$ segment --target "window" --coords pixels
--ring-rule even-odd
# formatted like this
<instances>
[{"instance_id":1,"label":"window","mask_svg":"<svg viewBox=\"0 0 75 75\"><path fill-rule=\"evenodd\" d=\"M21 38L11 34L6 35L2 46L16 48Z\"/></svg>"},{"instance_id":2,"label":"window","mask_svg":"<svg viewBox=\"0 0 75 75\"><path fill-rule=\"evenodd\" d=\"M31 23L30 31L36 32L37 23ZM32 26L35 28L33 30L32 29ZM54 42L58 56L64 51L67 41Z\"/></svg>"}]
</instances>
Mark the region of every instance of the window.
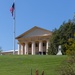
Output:
<instances>
[{"instance_id":1,"label":"window","mask_svg":"<svg viewBox=\"0 0 75 75\"><path fill-rule=\"evenodd\" d=\"M37 46L35 47L38 47L38 43L34 44Z\"/></svg>"},{"instance_id":2,"label":"window","mask_svg":"<svg viewBox=\"0 0 75 75\"><path fill-rule=\"evenodd\" d=\"M46 44L47 43L43 42L43 46L46 46Z\"/></svg>"},{"instance_id":3,"label":"window","mask_svg":"<svg viewBox=\"0 0 75 75\"><path fill-rule=\"evenodd\" d=\"M29 48L31 48L31 44L29 44Z\"/></svg>"}]
</instances>

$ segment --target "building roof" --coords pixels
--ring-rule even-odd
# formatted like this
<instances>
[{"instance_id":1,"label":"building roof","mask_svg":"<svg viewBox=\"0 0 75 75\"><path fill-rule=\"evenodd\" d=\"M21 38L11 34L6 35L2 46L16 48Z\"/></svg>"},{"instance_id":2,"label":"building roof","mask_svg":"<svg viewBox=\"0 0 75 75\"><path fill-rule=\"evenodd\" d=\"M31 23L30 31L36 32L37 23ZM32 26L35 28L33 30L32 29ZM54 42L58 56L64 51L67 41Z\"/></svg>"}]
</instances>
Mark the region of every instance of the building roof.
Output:
<instances>
[{"instance_id":1,"label":"building roof","mask_svg":"<svg viewBox=\"0 0 75 75\"><path fill-rule=\"evenodd\" d=\"M1 51L4 52L12 52L15 50L8 50L6 51ZM14 51L18 51L19 50L17 50Z\"/></svg>"},{"instance_id":2,"label":"building roof","mask_svg":"<svg viewBox=\"0 0 75 75\"><path fill-rule=\"evenodd\" d=\"M45 36L52 35L52 32L48 30L35 26L34 27L27 31L15 38L17 39L22 38L26 38L36 36Z\"/></svg>"}]
</instances>

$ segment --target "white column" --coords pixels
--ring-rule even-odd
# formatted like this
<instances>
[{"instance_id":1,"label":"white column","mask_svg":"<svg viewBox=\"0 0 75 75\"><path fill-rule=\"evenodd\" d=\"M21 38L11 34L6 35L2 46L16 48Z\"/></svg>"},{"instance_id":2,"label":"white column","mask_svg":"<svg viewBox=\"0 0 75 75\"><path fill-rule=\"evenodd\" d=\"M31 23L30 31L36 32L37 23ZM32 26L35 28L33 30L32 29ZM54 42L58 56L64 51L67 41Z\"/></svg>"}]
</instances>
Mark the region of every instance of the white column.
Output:
<instances>
[{"instance_id":1,"label":"white column","mask_svg":"<svg viewBox=\"0 0 75 75\"><path fill-rule=\"evenodd\" d=\"M35 42L33 40L32 45L32 55L35 55Z\"/></svg>"},{"instance_id":2,"label":"white column","mask_svg":"<svg viewBox=\"0 0 75 75\"><path fill-rule=\"evenodd\" d=\"M18 55L22 54L21 53L21 46L22 45L18 44Z\"/></svg>"},{"instance_id":3,"label":"white column","mask_svg":"<svg viewBox=\"0 0 75 75\"><path fill-rule=\"evenodd\" d=\"M29 54L28 53L28 44L29 43L25 42L25 55Z\"/></svg>"},{"instance_id":4,"label":"white column","mask_svg":"<svg viewBox=\"0 0 75 75\"><path fill-rule=\"evenodd\" d=\"M48 54L48 53L49 41L47 39L46 48L46 54Z\"/></svg>"},{"instance_id":5,"label":"white column","mask_svg":"<svg viewBox=\"0 0 75 75\"><path fill-rule=\"evenodd\" d=\"M42 52L42 41L39 41L39 52L43 53Z\"/></svg>"},{"instance_id":6,"label":"white column","mask_svg":"<svg viewBox=\"0 0 75 75\"><path fill-rule=\"evenodd\" d=\"M21 55L23 55L23 45L21 43Z\"/></svg>"}]
</instances>

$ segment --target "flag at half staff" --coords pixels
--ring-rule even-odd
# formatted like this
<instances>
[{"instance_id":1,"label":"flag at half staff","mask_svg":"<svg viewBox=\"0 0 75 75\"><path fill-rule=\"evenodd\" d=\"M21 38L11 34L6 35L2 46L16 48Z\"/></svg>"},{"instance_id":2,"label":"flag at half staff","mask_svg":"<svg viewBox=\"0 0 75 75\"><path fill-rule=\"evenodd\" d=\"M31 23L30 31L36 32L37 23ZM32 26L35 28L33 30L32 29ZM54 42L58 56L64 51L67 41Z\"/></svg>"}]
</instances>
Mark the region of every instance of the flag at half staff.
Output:
<instances>
[{"instance_id":1,"label":"flag at half staff","mask_svg":"<svg viewBox=\"0 0 75 75\"><path fill-rule=\"evenodd\" d=\"M11 6L10 11L13 17L15 7L15 3L13 3L12 8Z\"/></svg>"}]
</instances>

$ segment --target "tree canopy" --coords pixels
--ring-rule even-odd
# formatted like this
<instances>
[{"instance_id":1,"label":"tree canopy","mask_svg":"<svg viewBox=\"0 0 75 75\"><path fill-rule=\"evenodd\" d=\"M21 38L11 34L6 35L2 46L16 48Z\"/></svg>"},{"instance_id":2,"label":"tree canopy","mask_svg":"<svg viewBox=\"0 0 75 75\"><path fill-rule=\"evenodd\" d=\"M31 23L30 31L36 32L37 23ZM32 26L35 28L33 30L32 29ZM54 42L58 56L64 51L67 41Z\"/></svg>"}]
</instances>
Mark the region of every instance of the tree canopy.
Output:
<instances>
[{"instance_id":1,"label":"tree canopy","mask_svg":"<svg viewBox=\"0 0 75 75\"><path fill-rule=\"evenodd\" d=\"M60 45L62 46L62 53L65 54L66 54L66 49L65 44L68 44L68 39L70 38L74 38L75 32L75 25L74 21L69 20L69 21L65 23L64 21L63 24L58 28L60 29L56 29L56 27L53 31L52 37L50 39L50 44L48 52L49 50L49 54L53 54L53 55L57 54L59 44Z\"/></svg>"}]
</instances>

